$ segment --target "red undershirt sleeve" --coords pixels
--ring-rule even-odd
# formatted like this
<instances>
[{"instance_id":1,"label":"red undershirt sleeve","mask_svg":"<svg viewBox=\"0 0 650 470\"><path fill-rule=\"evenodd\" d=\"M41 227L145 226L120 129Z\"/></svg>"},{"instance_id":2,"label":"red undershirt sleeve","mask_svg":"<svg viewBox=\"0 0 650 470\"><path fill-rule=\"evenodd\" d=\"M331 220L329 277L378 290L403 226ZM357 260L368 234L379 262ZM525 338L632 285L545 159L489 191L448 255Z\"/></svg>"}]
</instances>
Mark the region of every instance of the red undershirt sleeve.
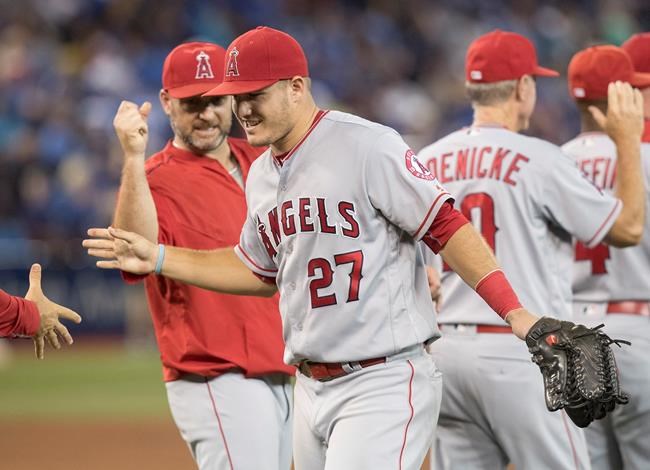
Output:
<instances>
[{"instance_id":1,"label":"red undershirt sleeve","mask_svg":"<svg viewBox=\"0 0 650 470\"><path fill-rule=\"evenodd\" d=\"M0 337L13 336L33 336L38 330L40 326L40 315L34 302L18 297L12 296L1 290L0 291Z\"/></svg>"},{"instance_id":2,"label":"red undershirt sleeve","mask_svg":"<svg viewBox=\"0 0 650 470\"><path fill-rule=\"evenodd\" d=\"M453 207L453 201L450 200L445 202L438 212L435 218L421 240L436 254L441 250L456 231L469 222L467 218L460 212Z\"/></svg>"},{"instance_id":3,"label":"red undershirt sleeve","mask_svg":"<svg viewBox=\"0 0 650 470\"><path fill-rule=\"evenodd\" d=\"M276 285L276 279L272 277L269 277L261 275L253 271L251 271L256 277L267 284L274 285Z\"/></svg>"}]
</instances>

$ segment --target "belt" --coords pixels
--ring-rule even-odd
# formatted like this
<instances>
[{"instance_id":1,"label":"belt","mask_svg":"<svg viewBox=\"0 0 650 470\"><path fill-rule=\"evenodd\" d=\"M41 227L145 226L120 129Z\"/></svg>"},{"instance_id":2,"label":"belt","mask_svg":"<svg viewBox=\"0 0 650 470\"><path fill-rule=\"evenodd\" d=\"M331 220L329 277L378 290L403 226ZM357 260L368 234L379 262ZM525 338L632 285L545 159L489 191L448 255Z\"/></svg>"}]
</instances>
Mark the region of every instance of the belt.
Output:
<instances>
[{"instance_id":1,"label":"belt","mask_svg":"<svg viewBox=\"0 0 650 470\"><path fill-rule=\"evenodd\" d=\"M300 362L297 366L298 370L304 375L310 378L320 381L325 382L374 365L382 364L386 362L386 357L380 357L359 361L340 363L326 363L312 362L307 360Z\"/></svg>"},{"instance_id":2,"label":"belt","mask_svg":"<svg viewBox=\"0 0 650 470\"><path fill-rule=\"evenodd\" d=\"M478 324L476 329L477 333L512 333L512 329L510 326L502 325L496 325Z\"/></svg>"},{"instance_id":3,"label":"belt","mask_svg":"<svg viewBox=\"0 0 650 470\"><path fill-rule=\"evenodd\" d=\"M439 327L450 326L456 328L466 327L470 328L477 333L512 333L512 328L507 325L476 324L465 324L461 323L457 324L450 323L452 324L440 324Z\"/></svg>"},{"instance_id":4,"label":"belt","mask_svg":"<svg viewBox=\"0 0 650 470\"><path fill-rule=\"evenodd\" d=\"M625 314L638 315L643 316L650 317L650 302L644 301L620 301L618 302L612 302L608 303L606 312L609 314Z\"/></svg>"}]
</instances>

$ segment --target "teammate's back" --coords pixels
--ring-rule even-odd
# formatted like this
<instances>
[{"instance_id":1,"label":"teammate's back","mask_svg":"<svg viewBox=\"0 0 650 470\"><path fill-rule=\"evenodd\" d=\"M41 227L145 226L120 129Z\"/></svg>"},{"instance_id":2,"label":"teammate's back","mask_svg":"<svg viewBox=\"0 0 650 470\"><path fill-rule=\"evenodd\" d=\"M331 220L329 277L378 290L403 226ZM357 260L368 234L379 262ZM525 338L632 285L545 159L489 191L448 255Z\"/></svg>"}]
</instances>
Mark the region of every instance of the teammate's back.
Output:
<instances>
[{"instance_id":1,"label":"teammate's back","mask_svg":"<svg viewBox=\"0 0 650 470\"><path fill-rule=\"evenodd\" d=\"M573 311L574 319L589 326L604 324L604 329L613 337L631 340L633 347L614 348L616 363L621 379L620 387L629 396L629 403L611 415L593 423L585 431L593 470L603 470L613 468L647 468L650 461L647 437L650 432L650 400L647 393L650 383L650 292L648 286L648 270L650 266L650 220L646 213L643 236L639 245L622 249L601 244L590 249L577 242L575 249L573 288L574 296ZM581 133L562 147L592 182L605 193L619 193L631 184L620 171L620 150L615 141L599 129L592 116L592 108L603 110L620 106L608 97L608 86L614 79L628 82L638 89L650 89L650 73L641 73L625 49L609 45L588 47L574 55L568 67L569 89L580 115ZM640 146L641 161L632 183L645 187L645 208L650 207L650 143ZM627 45L647 54L650 38L640 35Z\"/></svg>"},{"instance_id":2,"label":"teammate's back","mask_svg":"<svg viewBox=\"0 0 650 470\"><path fill-rule=\"evenodd\" d=\"M589 245L599 241L609 229L621 209L620 201L602 196L581 174L572 161L556 146L542 140L518 134L501 126L479 125L457 131L422 150L419 157L456 198L456 205L475 224L495 253L507 275L526 303L555 316L569 318L571 306L571 235L575 236ZM469 291L452 271L444 268L442 278L445 302L440 321L453 323L466 322L491 324L498 321L483 302Z\"/></svg>"},{"instance_id":3,"label":"teammate's back","mask_svg":"<svg viewBox=\"0 0 650 470\"><path fill-rule=\"evenodd\" d=\"M650 218L646 216L643 239L639 245L621 249L601 244L591 248L577 242L575 249L575 261L573 269L573 297L576 302L597 302L620 301L632 299L644 299L650 296L647 273L650 262ZM605 192L612 193L615 186L617 153L615 143L603 132L587 132L579 135L562 146L563 151L572 158L594 185ZM646 188L650 188L650 144L642 144L641 151L643 177ZM650 192L646 192L646 207L650 207Z\"/></svg>"}]
</instances>

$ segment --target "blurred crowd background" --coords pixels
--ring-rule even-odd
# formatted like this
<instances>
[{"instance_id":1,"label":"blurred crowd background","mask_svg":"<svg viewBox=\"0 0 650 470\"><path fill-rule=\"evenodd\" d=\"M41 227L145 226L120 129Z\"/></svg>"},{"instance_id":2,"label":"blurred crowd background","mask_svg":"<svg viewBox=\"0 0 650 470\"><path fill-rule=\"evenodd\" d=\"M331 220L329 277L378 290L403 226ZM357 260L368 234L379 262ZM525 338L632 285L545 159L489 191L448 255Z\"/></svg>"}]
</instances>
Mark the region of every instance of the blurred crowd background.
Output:
<instances>
[{"instance_id":1,"label":"blurred crowd background","mask_svg":"<svg viewBox=\"0 0 650 470\"><path fill-rule=\"evenodd\" d=\"M0 280L4 289L21 295L29 263L38 261L64 279L59 299L80 308L109 303L103 290L79 300L77 291L104 281L109 296L120 280L97 273L79 245L87 227L109 224L120 174L121 157L111 121L121 99L152 102L150 154L159 149L172 133L157 101L163 57L177 44L190 40L209 40L225 46L239 34L261 23L282 29L295 36L306 50L319 106L347 110L398 129L415 150L470 122L472 112L465 99L463 66L466 47L476 36L496 28L516 31L529 37L537 45L540 64L560 70L561 79L538 79L539 98L530 133L561 144L578 130L577 115L567 93L565 78L569 58L579 49L595 43L619 44L635 32L650 30L650 2L645 0L243 0L0 0ZM116 314L124 308L121 302L113 307Z\"/></svg>"}]
</instances>

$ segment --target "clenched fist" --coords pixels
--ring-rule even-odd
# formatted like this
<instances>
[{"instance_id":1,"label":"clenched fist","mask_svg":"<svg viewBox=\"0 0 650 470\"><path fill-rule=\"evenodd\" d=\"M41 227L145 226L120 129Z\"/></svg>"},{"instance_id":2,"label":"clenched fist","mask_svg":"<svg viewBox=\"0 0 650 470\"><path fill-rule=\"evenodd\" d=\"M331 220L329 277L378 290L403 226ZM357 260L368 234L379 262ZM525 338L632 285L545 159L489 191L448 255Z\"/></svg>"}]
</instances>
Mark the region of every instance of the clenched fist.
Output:
<instances>
[{"instance_id":1,"label":"clenched fist","mask_svg":"<svg viewBox=\"0 0 650 470\"><path fill-rule=\"evenodd\" d=\"M151 110L152 106L150 102L145 102L139 107L135 103L127 101L122 101L114 118L113 124L118 138L120 142L125 158L140 158L144 159L146 146L148 139L148 129L147 120Z\"/></svg>"}]
</instances>

